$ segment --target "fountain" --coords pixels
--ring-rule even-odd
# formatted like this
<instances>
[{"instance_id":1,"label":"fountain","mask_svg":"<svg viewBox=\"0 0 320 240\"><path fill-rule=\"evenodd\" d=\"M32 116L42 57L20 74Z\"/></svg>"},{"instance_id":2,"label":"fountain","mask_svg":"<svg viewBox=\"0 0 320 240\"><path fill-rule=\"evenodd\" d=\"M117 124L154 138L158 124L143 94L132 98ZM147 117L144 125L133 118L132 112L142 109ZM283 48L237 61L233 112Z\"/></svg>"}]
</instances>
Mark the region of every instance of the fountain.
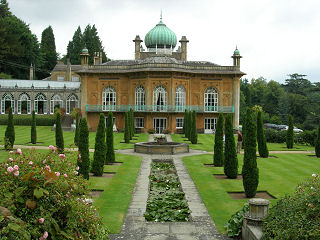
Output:
<instances>
[{"instance_id":1,"label":"fountain","mask_svg":"<svg viewBox=\"0 0 320 240\"><path fill-rule=\"evenodd\" d=\"M188 153L189 151L189 146L187 143L171 142L167 142L165 135L156 135L153 142L145 142L135 143L134 146L134 152L140 153L151 154L155 154L172 155L182 153Z\"/></svg>"}]
</instances>

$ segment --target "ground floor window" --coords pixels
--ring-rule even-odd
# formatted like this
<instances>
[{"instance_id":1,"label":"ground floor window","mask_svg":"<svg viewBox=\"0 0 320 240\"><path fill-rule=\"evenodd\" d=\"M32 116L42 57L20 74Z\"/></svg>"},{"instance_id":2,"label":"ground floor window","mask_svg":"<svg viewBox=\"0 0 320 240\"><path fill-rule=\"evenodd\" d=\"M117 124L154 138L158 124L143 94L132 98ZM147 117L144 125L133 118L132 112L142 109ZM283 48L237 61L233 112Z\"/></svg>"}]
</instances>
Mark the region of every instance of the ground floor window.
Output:
<instances>
[{"instance_id":1,"label":"ground floor window","mask_svg":"<svg viewBox=\"0 0 320 240\"><path fill-rule=\"evenodd\" d=\"M144 128L144 118L142 117L136 117L135 120L135 128Z\"/></svg>"},{"instance_id":2,"label":"ground floor window","mask_svg":"<svg viewBox=\"0 0 320 240\"><path fill-rule=\"evenodd\" d=\"M15 105L13 96L11 94L7 94L7 93L3 95L1 103L1 113L4 114L8 114L10 106L12 109L12 113L16 112L15 111L14 107Z\"/></svg>"},{"instance_id":3,"label":"ground floor window","mask_svg":"<svg viewBox=\"0 0 320 240\"><path fill-rule=\"evenodd\" d=\"M114 116L113 118L113 131L116 132L117 132L116 121L115 122L116 118ZM108 117L106 117L105 120L105 125L107 128Z\"/></svg>"},{"instance_id":4,"label":"ground floor window","mask_svg":"<svg viewBox=\"0 0 320 240\"><path fill-rule=\"evenodd\" d=\"M205 129L205 133L214 133L216 128L216 126L217 118L205 118L205 122L204 123L205 127L204 131Z\"/></svg>"},{"instance_id":5,"label":"ground floor window","mask_svg":"<svg viewBox=\"0 0 320 240\"><path fill-rule=\"evenodd\" d=\"M176 118L176 129L180 129L183 128L183 124L184 118Z\"/></svg>"},{"instance_id":6,"label":"ground floor window","mask_svg":"<svg viewBox=\"0 0 320 240\"><path fill-rule=\"evenodd\" d=\"M167 119L165 118L154 118L153 120L153 124L155 131L155 133L159 134L163 133L163 129L164 131L167 127Z\"/></svg>"}]
</instances>

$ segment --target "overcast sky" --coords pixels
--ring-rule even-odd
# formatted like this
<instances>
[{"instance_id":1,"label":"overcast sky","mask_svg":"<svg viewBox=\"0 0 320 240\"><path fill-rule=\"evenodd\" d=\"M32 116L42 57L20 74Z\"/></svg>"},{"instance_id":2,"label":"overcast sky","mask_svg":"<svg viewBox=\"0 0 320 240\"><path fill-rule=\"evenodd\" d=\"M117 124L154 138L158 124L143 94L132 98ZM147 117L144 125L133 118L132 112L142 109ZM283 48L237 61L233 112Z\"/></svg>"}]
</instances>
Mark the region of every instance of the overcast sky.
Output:
<instances>
[{"instance_id":1,"label":"overcast sky","mask_svg":"<svg viewBox=\"0 0 320 240\"><path fill-rule=\"evenodd\" d=\"M163 22L174 31L179 41L184 34L188 39L188 60L210 61L220 65L232 65L231 56L237 44L243 58L241 60L241 70L247 73L247 79L262 77L283 83L289 73L298 73L307 75L309 80L313 82L320 82L320 0L173 0L54 0L8 0L10 9L15 15L29 24L32 31L41 41L41 32L50 24L53 28L57 50L61 55L66 54L66 48L76 29L80 24L82 31L87 24L95 24L108 57L112 59L134 59L134 45L132 41L137 34L143 39L148 31L158 23L161 9L163 13Z\"/></svg>"}]
</instances>

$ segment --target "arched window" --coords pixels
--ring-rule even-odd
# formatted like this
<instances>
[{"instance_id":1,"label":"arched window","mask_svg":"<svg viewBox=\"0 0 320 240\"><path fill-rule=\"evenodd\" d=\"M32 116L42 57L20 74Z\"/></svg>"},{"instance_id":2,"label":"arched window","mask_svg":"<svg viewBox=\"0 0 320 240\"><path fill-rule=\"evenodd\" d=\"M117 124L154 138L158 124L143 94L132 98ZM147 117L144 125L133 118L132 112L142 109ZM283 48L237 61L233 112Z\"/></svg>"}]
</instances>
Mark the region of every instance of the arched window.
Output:
<instances>
[{"instance_id":1,"label":"arched window","mask_svg":"<svg viewBox=\"0 0 320 240\"><path fill-rule=\"evenodd\" d=\"M102 105L103 111L112 111L116 110L116 92L114 88L110 86L105 88L104 87L102 94Z\"/></svg>"},{"instance_id":2,"label":"arched window","mask_svg":"<svg viewBox=\"0 0 320 240\"><path fill-rule=\"evenodd\" d=\"M179 86L176 88L175 103L175 107L176 111L180 111L181 112L185 111L186 95L186 94L185 90L183 86Z\"/></svg>"},{"instance_id":3,"label":"arched window","mask_svg":"<svg viewBox=\"0 0 320 240\"><path fill-rule=\"evenodd\" d=\"M135 110L138 111L143 111L145 107L145 89L141 85L137 87L135 91Z\"/></svg>"},{"instance_id":4,"label":"arched window","mask_svg":"<svg viewBox=\"0 0 320 240\"><path fill-rule=\"evenodd\" d=\"M18 105L18 114L30 114L31 112L31 101L29 95L26 93L24 93L19 96Z\"/></svg>"},{"instance_id":5,"label":"arched window","mask_svg":"<svg viewBox=\"0 0 320 240\"><path fill-rule=\"evenodd\" d=\"M62 108L63 106L63 101L60 96L60 95L57 94L51 97L50 106L50 113L53 114L55 110L55 108Z\"/></svg>"},{"instance_id":6,"label":"arched window","mask_svg":"<svg viewBox=\"0 0 320 240\"><path fill-rule=\"evenodd\" d=\"M74 108L78 108L78 97L76 95L72 94L70 95L69 95L67 99L66 112L68 114L70 114Z\"/></svg>"},{"instance_id":7,"label":"arched window","mask_svg":"<svg viewBox=\"0 0 320 240\"><path fill-rule=\"evenodd\" d=\"M2 98L1 105L1 113L3 114L7 114L9 110L9 107L13 108L12 109L13 114L15 112L14 105L15 105L14 103L14 99L13 95L9 93L5 93Z\"/></svg>"},{"instance_id":8,"label":"arched window","mask_svg":"<svg viewBox=\"0 0 320 240\"><path fill-rule=\"evenodd\" d=\"M36 95L34 102L34 109L36 114L47 114L47 99L45 95L41 93L40 93Z\"/></svg>"},{"instance_id":9,"label":"arched window","mask_svg":"<svg viewBox=\"0 0 320 240\"><path fill-rule=\"evenodd\" d=\"M218 94L216 89L212 87L210 87L206 89L204 97L204 111L211 112L217 112L218 110Z\"/></svg>"},{"instance_id":10,"label":"arched window","mask_svg":"<svg viewBox=\"0 0 320 240\"><path fill-rule=\"evenodd\" d=\"M153 93L153 110L156 111L166 111L167 107L167 92L164 86L160 85L156 86Z\"/></svg>"}]
</instances>

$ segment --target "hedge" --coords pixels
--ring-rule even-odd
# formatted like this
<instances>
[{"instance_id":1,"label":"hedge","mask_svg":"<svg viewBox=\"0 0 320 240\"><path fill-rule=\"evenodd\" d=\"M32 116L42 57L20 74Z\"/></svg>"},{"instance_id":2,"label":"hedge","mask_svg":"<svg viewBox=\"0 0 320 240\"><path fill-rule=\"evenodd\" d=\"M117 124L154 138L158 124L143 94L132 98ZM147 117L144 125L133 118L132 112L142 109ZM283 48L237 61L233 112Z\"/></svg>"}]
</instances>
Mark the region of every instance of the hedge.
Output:
<instances>
[{"instance_id":1,"label":"hedge","mask_svg":"<svg viewBox=\"0 0 320 240\"><path fill-rule=\"evenodd\" d=\"M54 115L36 115L36 125L39 126L53 126L55 123L55 119ZM31 126L32 120L32 116L31 114L29 115L13 115L14 126L15 125ZM0 115L0 125L7 125L8 117L8 115Z\"/></svg>"},{"instance_id":2,"label":"hedge","mask_svg":"<svg viewBox=\"0 0 320 240\"><path fill-rule=\"evenodd\" d=\"M295 143L311 145L312 146L314 146L315 141L317 134L316 130L312 130L312 131L305 130L304 132L296 134L294 134L294 141ZM286 131L279 131L272 129L265 129L264 131L266 139L267 142L274 143L285 143L286 141Z\"/></svg>"}]
</instances>

